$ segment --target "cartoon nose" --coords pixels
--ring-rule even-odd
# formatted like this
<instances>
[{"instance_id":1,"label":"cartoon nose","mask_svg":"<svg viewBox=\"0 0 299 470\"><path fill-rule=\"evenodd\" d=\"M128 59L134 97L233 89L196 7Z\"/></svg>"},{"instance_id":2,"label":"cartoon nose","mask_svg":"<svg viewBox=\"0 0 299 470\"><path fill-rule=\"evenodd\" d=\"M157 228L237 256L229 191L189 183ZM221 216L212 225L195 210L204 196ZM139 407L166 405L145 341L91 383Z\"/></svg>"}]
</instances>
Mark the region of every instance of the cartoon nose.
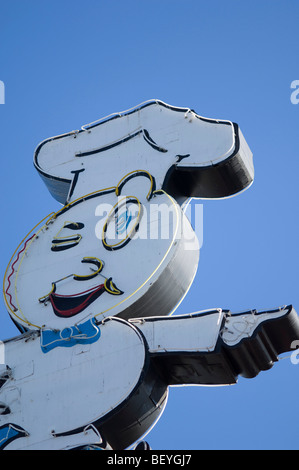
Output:
<instances>
[{"instance_id":1,"label":"cartoon nose","mask_svg":"<svg viewBox=\"0 0 299 470\"><path fill-rule=\"evenodd\" d=\"M95 277L102 271L103 267L103 261L97 258L89 257L85 257L81 260L81 264L82 263L94 264L97 268L97 269L90 268L92 272L92 274L84 275L79 275L75 274L73 275L73 279L79 281L83 281L91 279Z\"/></svg>"}]
</instances>

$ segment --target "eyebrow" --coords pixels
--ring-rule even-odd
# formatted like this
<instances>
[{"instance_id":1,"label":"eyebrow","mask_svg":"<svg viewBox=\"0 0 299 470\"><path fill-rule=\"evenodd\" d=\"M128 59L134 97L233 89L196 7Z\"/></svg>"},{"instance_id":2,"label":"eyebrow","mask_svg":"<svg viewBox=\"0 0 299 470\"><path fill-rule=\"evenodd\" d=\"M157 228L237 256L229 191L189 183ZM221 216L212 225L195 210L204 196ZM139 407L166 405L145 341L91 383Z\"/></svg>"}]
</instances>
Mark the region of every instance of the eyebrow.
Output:
<instances>
[{"instance_id":1,"label":"eyebrow","mask_svg":"<svg viewBox=\"0 0 299 470\"><path fill-rule=\"evenodd\" d=\"M66 229L73 230L80 230L84 228L84 224L80 222L65 222L61 229L57 233L52 240L52 242L51 251L58 252L56 251L61 251L75 247L80 241L82 239L82 235L78 234L74 234L73 236L59 236L62 230Z\"/></svg>"}]
</instances>

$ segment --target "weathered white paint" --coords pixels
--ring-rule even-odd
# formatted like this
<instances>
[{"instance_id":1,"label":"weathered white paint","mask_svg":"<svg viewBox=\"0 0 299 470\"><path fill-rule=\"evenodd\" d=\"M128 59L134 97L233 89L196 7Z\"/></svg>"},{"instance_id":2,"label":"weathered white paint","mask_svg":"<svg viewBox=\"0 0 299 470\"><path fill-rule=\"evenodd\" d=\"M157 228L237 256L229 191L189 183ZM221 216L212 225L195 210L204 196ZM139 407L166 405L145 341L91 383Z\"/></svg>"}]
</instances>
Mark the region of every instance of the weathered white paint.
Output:
<instances>
[{"instance_id":1,"label":"weathered white paint","mask_svg":"<svg viewBox=\"0 0 299 470\"><path fill-rule=\"evenodd\" d=\"M45 354L41 351L39 334L33 334L5 342L6 354L6 362L12 372L12 377L0 390L0 401L8 405L12 413L0 416L0 426L12 422L22 426L30 435L13 441L7 448L11 449L34 448L59 448L62 444L54 435L71 431L79 427L84 427L107 414L127 398L138 382L144 366L145 352L143 339L136 328L120 320L109 320L99 326L101 333L99 340L92 344L82 345L78 344L70 348L58 347ZM77 436L73 438L82 444L82 438ZM85 435L85 440L93 444L95 438L88 440Z\"/></svg>"}]
</instances>

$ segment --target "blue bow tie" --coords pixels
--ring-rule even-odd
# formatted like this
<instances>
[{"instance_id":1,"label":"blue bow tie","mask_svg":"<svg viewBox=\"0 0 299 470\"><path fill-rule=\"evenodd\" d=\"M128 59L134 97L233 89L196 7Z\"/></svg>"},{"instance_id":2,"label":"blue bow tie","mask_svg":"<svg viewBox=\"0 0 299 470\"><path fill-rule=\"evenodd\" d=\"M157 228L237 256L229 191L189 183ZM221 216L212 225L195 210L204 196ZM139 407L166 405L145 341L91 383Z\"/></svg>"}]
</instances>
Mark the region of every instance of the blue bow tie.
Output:
<instances>
[{"instance_id":1,"label":"blue bow tie","mask_svg":"<svg viewBox=\"0 0 299 470\"><path fill-rule=\"evenodd\" d=\"M44 353L46 353L57 347L72 347L77 344L89 344L93 343L99 339L101 334L100 328L97 326L95 318L78 325L70 327L67 327L62 330L54 330L48 329L42 330L41 335L41 348Z\"/></svg>"}]
</instances>

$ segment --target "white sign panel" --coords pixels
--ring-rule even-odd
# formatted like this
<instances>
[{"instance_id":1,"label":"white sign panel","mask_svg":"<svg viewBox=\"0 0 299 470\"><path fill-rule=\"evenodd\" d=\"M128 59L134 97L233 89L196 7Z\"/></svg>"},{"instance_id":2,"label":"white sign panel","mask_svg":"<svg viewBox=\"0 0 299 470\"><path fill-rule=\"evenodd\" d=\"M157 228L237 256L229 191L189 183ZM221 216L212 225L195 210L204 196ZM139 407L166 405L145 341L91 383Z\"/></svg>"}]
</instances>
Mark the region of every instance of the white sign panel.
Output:
<instances>
[{"instance_id":1,"label":"white sign panel","mask_svg":"<svg viewBox=\"0 0 299 470\"><path fill-rule=\"evenodd\" d=\"M4 297L8 312L22 333L19 337L0 343L0 449L123 449L133 444L150 428L164 410L169 386L186 384L201 385L235 384L239 374L249 378L272 366L278 355L299 339L299 319L292 306L265 312L252 311L234 315L220 308L177 316L171 316L189 290L197 270L200 244L186 214L187 201L193 197L214 199L232 196L251 186L254 173L251 152L237 124L228 121L203 118L188 108L177 108L155 99L123 113L115 114L69 133L47 139L38 146L34 155L34 164L50 192L62 205L60 210L44 218L20 243L11 259L4 276Z\"/></svg>"}]
</instances>

